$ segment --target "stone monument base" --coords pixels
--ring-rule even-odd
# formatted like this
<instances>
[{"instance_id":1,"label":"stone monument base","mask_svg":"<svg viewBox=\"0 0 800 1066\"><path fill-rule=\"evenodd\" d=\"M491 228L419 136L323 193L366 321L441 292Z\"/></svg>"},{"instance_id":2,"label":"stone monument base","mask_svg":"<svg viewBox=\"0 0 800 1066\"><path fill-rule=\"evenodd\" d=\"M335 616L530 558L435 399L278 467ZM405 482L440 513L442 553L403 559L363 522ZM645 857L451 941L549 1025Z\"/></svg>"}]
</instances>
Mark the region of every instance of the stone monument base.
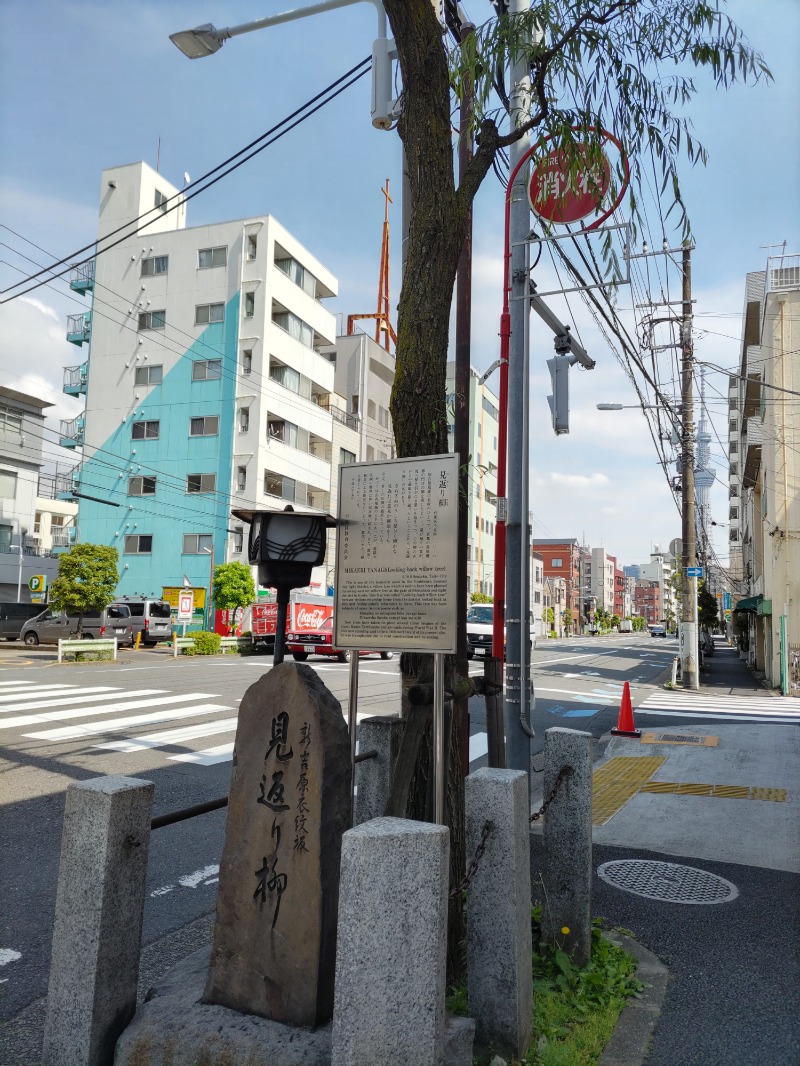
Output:
<instances>
[{"instance_id":1,"label":"stone monument base","mask_svg":"<svg viewBox=\"0 0 800 1066\"><path fill-rule=\"evenodd\" d=\"M195 1066L200 1062L205 1066L265 1066L331 1066L332 1026L330 1022L314 1030L298 1028L220 1006L203 1004L201 1000L208 972L210 946L194 953L179 963L154 987L117 1043L113 1066ZM447 1017L444 1066L471 1066L474 1026L473 1019Z\"/></svg>"}]
</instances>

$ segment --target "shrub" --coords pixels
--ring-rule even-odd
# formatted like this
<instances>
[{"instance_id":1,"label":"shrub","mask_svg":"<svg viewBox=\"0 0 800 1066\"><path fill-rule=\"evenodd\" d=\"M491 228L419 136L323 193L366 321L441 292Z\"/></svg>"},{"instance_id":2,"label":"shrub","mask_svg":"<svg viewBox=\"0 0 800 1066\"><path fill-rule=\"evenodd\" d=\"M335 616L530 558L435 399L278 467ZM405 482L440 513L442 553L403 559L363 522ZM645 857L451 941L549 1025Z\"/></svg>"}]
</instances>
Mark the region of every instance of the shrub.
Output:
<instances>
[{"instance_id":1,"label":"shrub","mask_svg":"<svg viewBox=\"0 0 800 1066\"><path fill-rule=\"evenodd\" d=\"M221 643L221 636L217 633L206 631L201 631L192 634L194 641L194 653L200 655L212 655L219 652Z\"/></svg>"}]
</instances>

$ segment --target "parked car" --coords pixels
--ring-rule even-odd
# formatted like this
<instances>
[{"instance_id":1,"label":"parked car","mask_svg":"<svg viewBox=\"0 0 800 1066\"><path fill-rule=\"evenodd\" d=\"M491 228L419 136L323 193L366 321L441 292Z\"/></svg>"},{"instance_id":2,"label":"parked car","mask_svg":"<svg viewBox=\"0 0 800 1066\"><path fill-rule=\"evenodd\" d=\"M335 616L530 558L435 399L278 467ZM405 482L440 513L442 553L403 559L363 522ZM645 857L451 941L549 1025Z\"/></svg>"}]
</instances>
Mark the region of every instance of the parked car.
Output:
<instances>
[{"instance_id":1,"label":"parked car","mask_svg":"<svg viewBox=\"0 0 800 1066\"><path fill-rule=\"evenodd\" d=\"M27 646L34 647L40 644L57 644L60 639L77 639L78 633L79 615L68 615L64 612L48 608L33 618L26 621L19 633L19 637ZM118 603L108 606L104 611L90 610L83 615L81 627L82 639L116 638L120 645L132 645L133 639L131 612L126 604Z\"/></svg>"},{"instance_id":2,"label":"parked car","mask_svg":"<svg viewBox=\"0 0 800 1066\"><path fill-rule=\"evenodd\" d=\"M0 606L0 638L10 641L18 640L20 632L20 628L25 621L36 616L42 612L42 604L32 603L24 603L1 601Z\"/></svg>"},{"instance_id":3,"label":"parked car","mask_svg":"<svg viewBox=\"0 0 800 1066\"><path fill-rule=\"evenodd\" d=\"M160 641L171 640L172 630L171 608L169 603L163 600L145 598L137 600L130 600L126 599L115 602L114 606L126 606L130 611L132 618L132 629L134 642L138 633L142 634L141 643L153 647Z\"/></svg>"},{"instance_id":4,"label":"parked car","mask_svg":"<svg viewBox=\"0 0 800 1066\"><path fill-rule=\"evenodd\" d=\"M650 631L651 637L659 637L666 638L667 634L665 626L656 625L651 627L650 626Z\"/></svg>"}]
</instances>

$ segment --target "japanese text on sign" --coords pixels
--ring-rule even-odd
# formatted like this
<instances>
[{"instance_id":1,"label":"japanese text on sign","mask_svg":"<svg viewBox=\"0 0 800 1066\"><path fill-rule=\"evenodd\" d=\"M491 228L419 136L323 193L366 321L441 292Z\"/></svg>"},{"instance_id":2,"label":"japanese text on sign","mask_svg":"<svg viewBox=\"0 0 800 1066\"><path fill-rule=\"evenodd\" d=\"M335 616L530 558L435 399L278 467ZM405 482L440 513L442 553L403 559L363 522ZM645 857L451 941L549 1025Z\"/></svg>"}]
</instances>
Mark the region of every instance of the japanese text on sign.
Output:
<instances>
[{"instance_id":1,"label":"japanese text on sign","mask_svg":"<svg viewBox=\"0 0 800 1066\"><path fill-rule=\"evenodd\" d=\"M334 643L339 647L425 651L455 651L457 493L458 489L458 459L454 454L365 464L350 464L340 467Z\"/></svg>"}]
</instances>

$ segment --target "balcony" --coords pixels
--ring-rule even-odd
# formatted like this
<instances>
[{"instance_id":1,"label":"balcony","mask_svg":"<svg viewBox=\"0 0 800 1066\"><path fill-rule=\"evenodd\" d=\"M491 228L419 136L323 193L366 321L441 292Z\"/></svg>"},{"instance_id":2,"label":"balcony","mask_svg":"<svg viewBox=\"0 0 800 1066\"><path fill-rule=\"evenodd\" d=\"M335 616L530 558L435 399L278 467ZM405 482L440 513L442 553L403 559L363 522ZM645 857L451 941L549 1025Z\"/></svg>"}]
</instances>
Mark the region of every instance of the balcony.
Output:
<instances>
[{"instance_id":1,"label":"balcony","mask_svg":"<svg viewBox=\"0 0 800 1066\"><path fill-rule=\"evenodd\" d=\"M68 448L72 448L81 447L84 442L85 414L81 414L69 421L61 420L60 425L59 443L61 447Z\"/></svg>"},{"instance_id":2,"label":"balcony","mask_svg":"<svg viewBox=\"0 0 800 1066\"><path fill-rule=\"evenodd\" d=\"M84 343L88 343L91 336L91 312L86 312L81 314L67 316L67 327L66 338L69 342L80 346Z\"/></svg>"},{"instance_id":3,"label":"balcony","mask_svg":"<svg viewBox=\"0 0 800 1066\"><path fill-rule=\"evenodd\" d=\"M60 473L56 474L55 478L54 493L54 498L64 500L72 500L74 492L78 490L79 486L80 470L80 465L76 465L64 474Z\"/></svg>"},{"instance_id":4,"label":"balcony","mask_svg":"<svg viewBox=\"0 0 800 1066\"><path fill-rule=\"evenodd\" d=\"M64 368L63 392L69 395L74 396L85 395L87 391L88 371L88 361L78 366Z\"/></svg>"},{"instance_id":5,"label":"balcony","mask_svg":"<svg viewBox=\"0 0 800 1066\"><path fill-rule=\"evenodd\" d=\"M95 267L95 261L91 260L80 264L72 268L70 275L70 288L79 293L84 294L88 291L92 291L94 287Z\"/></svg>"}]
</instances>

